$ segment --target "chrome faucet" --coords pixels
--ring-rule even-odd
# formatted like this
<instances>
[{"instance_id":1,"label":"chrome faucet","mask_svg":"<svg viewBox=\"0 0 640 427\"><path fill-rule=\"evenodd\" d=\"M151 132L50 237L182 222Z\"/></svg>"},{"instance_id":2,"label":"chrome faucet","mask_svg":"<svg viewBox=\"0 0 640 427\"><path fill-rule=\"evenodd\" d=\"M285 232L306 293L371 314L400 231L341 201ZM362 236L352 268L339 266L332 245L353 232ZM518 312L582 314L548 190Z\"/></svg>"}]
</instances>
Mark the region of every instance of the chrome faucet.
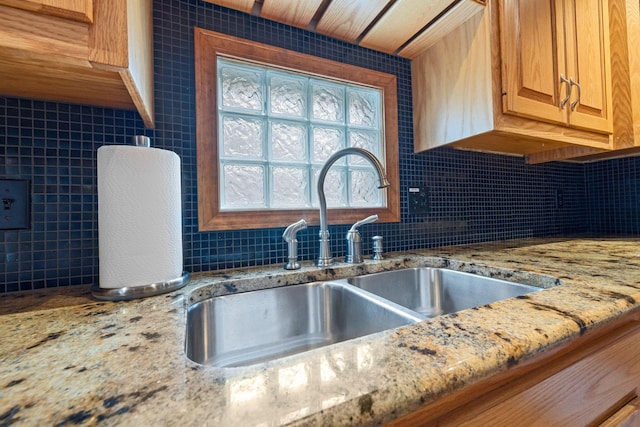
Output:
<instances>
[{"instance_id":1,"label":"chrome faucet","mask_svg":"<svg viewBox=\"0 0 640 427\"><path fill-rule=\"evenodd\" d=\"M307 228L306 220L302 219L288 226L285 230L283 234L283 239L287 242L288 246L288 261L284 268L290 270L300 269L300 265L297 261L298 257L297 246L297 232Z\"/></svg>"},{"instance_id":2,"label":"chrome faucet","mask_svg":"<svg viewBox=\"0 0 640 427\"><path fill-rule=\"evenodd\" d=\"M319 174L317 185L318 196L320 208L320 225L319 240L320 244L319 257L316 265L320 267L327 267L333 265L333 260L330 251L329 240L330 242L327 220L327 208L324 187L324 183L328 170L336 161L345 156L351 154L358 155L365 158L373 165L377 172L380 182L379 188L387 188L390 184L385 175L384 168L378 159L369 151L356 147L350 147L338 151L328 158L323 166Z\"/></svg>"},{"instance_id":3,"label":"chrome faucet","mask_svg":"<svg viewBox=\"0 0 640 427\"><path fill-rule=\"evenodd\" d=\"M353 264L361 263L363 262L361 236L358 230L360 226L374 222L378 220L378 215L372 215L362 220L358 221L351 227L346 236L347 246L347 253L345 257L345 262Z\"/></svg>"}]
</instances>

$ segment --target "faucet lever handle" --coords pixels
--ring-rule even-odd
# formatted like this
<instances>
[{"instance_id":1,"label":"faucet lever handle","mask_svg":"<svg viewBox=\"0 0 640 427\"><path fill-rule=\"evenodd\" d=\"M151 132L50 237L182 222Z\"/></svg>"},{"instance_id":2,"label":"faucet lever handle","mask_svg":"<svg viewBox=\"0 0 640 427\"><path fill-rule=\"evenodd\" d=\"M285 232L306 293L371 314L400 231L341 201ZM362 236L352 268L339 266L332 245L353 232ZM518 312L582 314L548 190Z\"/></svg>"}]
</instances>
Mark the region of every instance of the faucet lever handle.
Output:
<instances>
[{"instance_id":1,"label":"faucet lever handle","mask_svg":"<svg viewBox=\"0 0 640 427\"><path fill-rule=\"evenodd\" d=\"M353 264L363 262L361 243L361 236L357 228L362 225L374 222L378 219L378 215L372 215L355 223L348 232L346 236L347 244L347 253L345 257L345 262Z\"/></svg>"},{"instance_id":2,"label":"faucet lever handle","mask_svg":"<svg viewBox=\"0 0 640 427\"><path fill-rule=\"evenodd\" d=\"M359 227L366 224L372 223L378 220L378 217L377 213L366 218L356 222L350 229L349 232L356 232L358 227Z\"/></svg>"}]
</instances>

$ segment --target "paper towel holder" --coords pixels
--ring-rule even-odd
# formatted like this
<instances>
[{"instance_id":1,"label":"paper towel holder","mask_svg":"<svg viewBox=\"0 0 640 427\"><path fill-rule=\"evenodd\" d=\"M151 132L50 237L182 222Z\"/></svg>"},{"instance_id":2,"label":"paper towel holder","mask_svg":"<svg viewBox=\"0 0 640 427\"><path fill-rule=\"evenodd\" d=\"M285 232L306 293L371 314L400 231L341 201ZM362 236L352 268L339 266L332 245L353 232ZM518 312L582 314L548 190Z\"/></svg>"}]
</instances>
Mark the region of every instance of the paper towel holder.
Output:
<instances>
[{"instance_id":1,"label":"paper towel holder","mask_svg":"<svg viewBox=\"0 0 640 427\"><path fill-rule=\"evenodd\" d=\"M142 135L136 135L132 137L132 145L140 147L149 147L151 146L150 139L148 136Z\"/></svg>"},{"instance_id":2,"label":"paper towel holder","mask_svg":"<svg viewBox=\"0 0 640 427\"><path fill-rule=\"evenodd\" d=\"M162 281L145 285L128 286L116 288L101 288L97 282L91 288L92 294L96 299L106 301L123 301L158 295L179 289L185 286L190 276L188 272L183 271L181 275L174 279ZM152 145L149 137L144 135L134 135L131 142L134 147L148 148Z\"/></svg>"},{"instance_id":3,"label":"paper towel holder","mask_svg":"<svg viewBox=\"0 0 640 427\"><path fill-rule=\"evenodd\" d=\"M188 272L183 272L182 276L172 280L164 281L142 286L137 286L117 288L101 288L98 284L94 284L91 289L92 294L96 299L106 301L123 301L158 295L176 290L185 286L190 276Z\"/></svg>"}]
</instances>

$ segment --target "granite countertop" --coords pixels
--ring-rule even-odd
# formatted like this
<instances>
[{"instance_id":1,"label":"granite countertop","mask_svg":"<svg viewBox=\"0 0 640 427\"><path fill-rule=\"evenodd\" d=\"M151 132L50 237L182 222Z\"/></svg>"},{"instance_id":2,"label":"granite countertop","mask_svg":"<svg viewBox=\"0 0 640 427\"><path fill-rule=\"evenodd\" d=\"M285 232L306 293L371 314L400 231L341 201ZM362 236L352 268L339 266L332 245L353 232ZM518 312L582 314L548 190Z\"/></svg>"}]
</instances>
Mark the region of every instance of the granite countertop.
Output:
<instances>
[{"instance_id":1,"label":"granite countertop","mask_svg":"<svg viewBox=\"0 0 640 427\"><path fill-rule=\"evenodd\" d=\"M497 372L621 316L638 305L640 298L640 239L531 239L391 254L385 261L368 261L356 267L340 263L323 271L306 262L300 271L288 272L277 266L194 275L187 286L169 294L126 302L100 302L92 298L88 286L0 295L0 425L230 425L368 425L386 422L473 382ZM199 365L187 359L184 353L186 306L211 296L296 283L337 278L378 271L423 265L436 266L523 281L549 288L523 298L511 299L423 322L250 367L225 369Z\"/></svg>"}]
</instances>

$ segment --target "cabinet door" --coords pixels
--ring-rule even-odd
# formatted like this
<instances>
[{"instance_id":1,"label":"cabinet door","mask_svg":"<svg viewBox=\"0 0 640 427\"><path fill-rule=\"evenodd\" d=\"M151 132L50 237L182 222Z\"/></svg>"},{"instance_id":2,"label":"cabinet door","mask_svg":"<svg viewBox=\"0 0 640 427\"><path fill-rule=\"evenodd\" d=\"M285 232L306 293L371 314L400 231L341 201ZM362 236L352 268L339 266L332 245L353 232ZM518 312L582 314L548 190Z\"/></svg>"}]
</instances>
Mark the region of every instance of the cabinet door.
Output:
<instances>
[{"instance_id":1,"label":"cabinet door","mask_svg":"<svg viewBox=\"0 0 640 427\"><path fill-rule=\"evenodd\" d=\"M501 44L503 87L503 112L532 118L549 122L567 124L567 108L561 108L560 103L566 97L568 85L560 83L560 76L565 74L565 51L563 31L562 0L503 0L501 11Z\"/></svg>"},{"instance_id":2,"label":"cabinet door","mask_svg":"<svg viewBox=\"0 0 640 427\"><path fill-rule=\"evenodd\" d=\"M508 426L521 425L545 427L550 426L578 426L595 425L612 414L618 414L614 420L635 420L637 407L625 405L635 396L640 384L640 359L637 354L640 343L640 324L634 323L631 329L621 337L613 340L605 347L588 355L575 363L520 393L516 393L465 423L456 422L456 426Z\"/></svg>"},{"instance_id":3,"label":"cabinet door","mask_svg":"<svg viewBox=\"0 0 640 427\"><path fill-rule=\"evenodd\" d=\"M577 82L579 86L574 85L572 92L569 117L570 126L609 133L612 133L610 69L608 4L606 0L565 0L565 8L567 43L567 72L571 78Z\"/></svg>"},{"instance_id":4,"label":"cabinet door","mask_svg":"<svg viewBox=\"0 0 640 427\"><path fill-rule=\"evenodd\" d=\"M599 427L631 427L640 425L640 397L636 397L615 413L612 415L599 425Z\"/></svg>"},{"instance_id":5,"label":"cabinet door","mask_svg":"<svg viewBox=\"0 0 640 427\"><path fill-rule=\"evenodd\" d=\"M20 9L28 10L69 19L88 23L93 22L93 0L0 0L0 4Z\"/></svg>"}]
</instances>

